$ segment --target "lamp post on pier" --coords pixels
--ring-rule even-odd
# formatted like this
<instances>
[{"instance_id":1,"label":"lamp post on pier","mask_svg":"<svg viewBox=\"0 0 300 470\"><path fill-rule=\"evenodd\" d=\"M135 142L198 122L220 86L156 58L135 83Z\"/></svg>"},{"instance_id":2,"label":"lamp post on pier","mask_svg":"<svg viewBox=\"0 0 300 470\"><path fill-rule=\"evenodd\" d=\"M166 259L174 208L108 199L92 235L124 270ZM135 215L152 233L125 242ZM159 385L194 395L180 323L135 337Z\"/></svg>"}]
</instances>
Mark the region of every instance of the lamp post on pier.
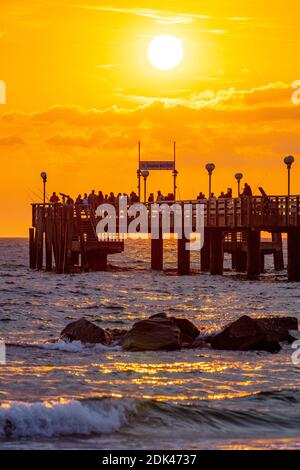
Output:
<instances>
[{"instance_id":1,"label":"lamp post on pier","mask_svg":"<svg viewBox=\"0 0 300 470\"><path fill-rule=\"evenodd\" d=\"M241 181L243 178L243 174L241 173L236 173L235 176L236 181L237 179L238 187L238 197L240 197L240 187Z\"/></svg>"},{"instance_id":2,"label":"lamp post on pier","mask_svg":"<svg viewBox=\"0 0 300 470\"><path fill-rule=\"evenodd\" d=\"M209 191L208 200L211 196L212 192L212 174L215 169L215 164L211 163L207 163L205 167L208 173L209 177Z\"/></svg>"},{"instance_id":3,"label":"lamp post on pier","mask_svg":"<svg viewBox=\"0 0 300 470\"><path fill-rule=\"evenodd\" d=\"M46 172L42 172L41 175L40 175L43 181L43 203L45 206L46 200L46 188L47 178L47 174Z\"/></svg>"},{"instance_id":4,"label":"lamp post on pier","mask_svg":"<svg viewBox=\"0 0 300 470\"><path fill-rule=\"evenodd\" d=\"M173 171L173 182L174 180L173 188L174 200L176 203L176 198L177 186L176 179L177 181L178 172L175 168Z\"/></svg>"},{"instance_id":5,"label":"lamp post on pier","mask_svg":"<svg viewBox=\"0 0 300 470\"><path fill-rule=\"evenodd\" d=\"M288 195L290 198L291 188L291 169L293 162L294 164L295 158L291 155L284 158L284 163L286 164L288 172Z\"/></svg>"},{"instance_id":6,"label":"lamp post on pier","mask_svg":"<svg viewBox=\"0 0 300 470\"><path fill-rule=\"evenodd\" d=\"M145 170L141 172L141 175L144 179L144 203L148 202L147 201L147 179L149 175L149 171Z\"/></svg>"},{"instance_id":7,"label":"lamp post on pier","mask_svg":"<svg viewBox=\"0 0 300 470\"><path fill-rule=\"evenodd\" d=\"M138 145L138 164L139 164L137 172L138 186L138 194L139 202L141 199L141 171L140 167L141 157L141 143L139 140Z\"/></svg>"}]
</instances>

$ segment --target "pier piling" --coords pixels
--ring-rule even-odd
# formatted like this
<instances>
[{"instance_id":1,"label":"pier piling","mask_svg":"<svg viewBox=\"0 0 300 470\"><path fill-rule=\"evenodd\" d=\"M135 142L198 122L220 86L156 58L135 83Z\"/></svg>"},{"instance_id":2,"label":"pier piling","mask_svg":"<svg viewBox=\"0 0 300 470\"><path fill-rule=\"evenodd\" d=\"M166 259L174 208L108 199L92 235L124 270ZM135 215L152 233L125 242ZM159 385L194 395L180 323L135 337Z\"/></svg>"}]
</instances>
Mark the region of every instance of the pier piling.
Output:
<instances>
[{"instance_id":1,"label":"pier piling","mask_svg":"<svg viewBox=\"0 0 300 470\"><path fill-rule=\"evenodd\" d=\"M36 232L36 239L35 243L36 247L36 265L37 269L42 269L43 265L43 241L44 235L42 222L40 221L37 227Z\"/></svg>"},{"instance_id":2,"label":"pier piling","mask_svg":"<svg viewBox=\"0 0 300 470\"><path fill-rule=\"evenodd\" d=\"M264 269L265 255L273 255L275 270L282 270L284 266L282 234L288 233L288 280L300 282L300 196L256 196L234 199L228 198L204 201L204 245L201 251L200 264L202 271L209 271L213 275L223 275L224 252L232 255L232 268L239 272L247 272L248 279L256 279ZM29 256L30 268L39 269L54 270L58 273L66 273L76 271L102 271L107 269L107 255L124 252L124 232L119 232L120 220L123 216L117 213L116 226L113 233L108 232L99 237L97 233L97 225L104 217L98 216L93 205L37 203L32 205L32 227L29 231ZM155 223L155 230L160 229L151 240L151 266L153 270L163 271L163 238L161 216L166 214L165 207L173 205L173 201L169 202L165 201L162 207L147 205L150 223L147 230L152 234L152 210L158 214ZM197 231L197 219L198 201L181 201L182 227L190 227L191 232ZM190 252L186 245L190 241L184 238L178 240L177 255L177 263L178 273L182 275L190 274ZM178 212L170 219L167 233L175 234L178 230ZM259 240L261 232L272 233L272 241ZM128 216L127 227L132 217ZM45 266L43 263L45 252Z\"/></svg>"},{"instance_id":3,"label":"pier piling","mask_svg":"<svg viewBox=\"0 0 300 470\"><path fill-rule=\"evenodd\" d=\"M282 234L277 232L273 232L272 235L272 242L276 243L278 245L278 249L276 251L275 250L273 255L274 259L274 267L276 271L280 271L284 269L284 260L283 251Z\"/></svg>"},{"instance_id":4,"label":"pier piling","mask_svg":"<svg viewBox=\"0 0 300 470\"><path fill-rule=\"evenodd\" d=\"M163 269L163 243L162 224L161 215L159 215L159 224L158 231L159 229L159 234L158 238L151 237L151 269L157 271L162 271Z\"/></svg>"},{"instance_id":5,"label":"pier piling","mask_svg":"<svg viewBox=\"0 0 300 470\"><path fill-rule=\"evenodd\" d=\"M235 254L235 270L238 272L242 273L247 271L247 253L246 251L238 250Z\"/></svg>"},{"instance_id":6,"label":"pier piling","mask_svg":"<svg viewBox=\"0 0 300 470\"><path fill-rule=\"evenodd\" d=\"M89 269L96 272L103 271L107 271L107 256L105 253L97 252L88 252L87 254L87 258Z\"/></svg>"},{"instance_id":7,"label":"pier piling","mask_svg":"<svg viewBox=\"0 0 300 470\"><path fill-rule=\"evenodd\" d=\"M210 270L210 244L211 246L210 238L211 234L209 229L208 228L204 228L204 244L202 249L200 253L200 263L201 271L206 272Z\"/></svg>"},{"instance_id":8,"label":"pier piling","mask_svg":"<svg viewBox=\"0 0 300 470\"><path fill-rule=\"evenodd\" d=\"M178 260L177 264L178 268L178 274L181 275L188 275L190 272L190 251L189 251L186 246L188 242L189 244L189 239L187 239L183 234L182 238L178 238L177 252Z\"/></svg>"},{"instance_id":9,"label":"pier piling","mask_svg":"<svg viewBox=\"0 0 300 470\"><path fill-rule=\"evenodd\" d=\"M35 237L34 228L29 228L29 253L30 265L30 269L35 269L36 267L36 252Z\"/></svg>"},{"instance_id":10,"label":"pier piling","mask_svg":"<svg viewBox=\"0 0 300 470\"><path fill-rule=\"evenodd\" d=\"M288 277L289 281L300 282L300 229L292 228L288 230Z\"/></svg>"},{"instance_id":11,"label":"pier piling","mask_svg":"<svg viewBox=\"0 0 300 470\"><path fill-rule=\"evenodd\" d=\"M46 271L52 271L52 227L51 220L50 218L46 218L45 226L46 224L45 233L45 245L46 265Z\"/></svg>"},{"instance_id":12,"label":"pier piling","mask_svg":"<svg viewBox=\"0 0 300 470\"><path fill-rule=\"evenodd\" d=\"M247 276L250 280L255 279L260 275L261 271L261 267L260 244L260 230L249 230L247 236Z\"/></svg>"},{"instance_id":13,"label":"pier piling","mask_svg":"<svg viewBox=\"0 0 300 470\"><path fill-rule=\"evenodd\" d=\"M211 233L210 243L211 247L210 252L210 273L213 275L222 275L223 273L224 252L223 239L223 231L219 229L214 229Z\"/></svg>"}]
</instances>

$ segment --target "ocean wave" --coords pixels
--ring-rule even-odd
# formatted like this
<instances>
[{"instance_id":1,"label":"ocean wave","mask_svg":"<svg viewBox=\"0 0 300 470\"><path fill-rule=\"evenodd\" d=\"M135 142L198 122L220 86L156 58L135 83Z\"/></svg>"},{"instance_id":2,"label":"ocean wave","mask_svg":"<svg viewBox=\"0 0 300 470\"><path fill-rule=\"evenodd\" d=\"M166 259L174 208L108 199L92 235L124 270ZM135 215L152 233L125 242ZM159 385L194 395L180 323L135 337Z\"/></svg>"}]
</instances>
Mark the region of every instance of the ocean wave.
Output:
<instances>
[{"instance_id":1,"label":"ocean wave","mask_svg":"<svg viewBox=\"0 0 300 470\"><path fill-rule=\"evenodd\" d=\"M120 351L122 350L121 346L114 344L110 345L96 344L84 344L80 341L67 342L60 339L52 342L38 343L6 343L6 345L11 347L26 348L35 348L47 350L52 351L58 351L65 352L78 353L91 350L94 352L107 352Z\"/></svg>"},{"instance_id":2,"label":"ocean wave","mask_svg":"<svg viewBox=\"0 0 300 470\"><path fill-rule=\"evenodd\" d=\"M121 351L121 347L117 345L104 345L99 343L95 344L84 344L80 341L66 342L62 340L57 340L59 341L45 343L36 345L38 347L48 350L56 350L66 352L83 352L81 351L92 349L93 351L104 352Z\"/></svg>"},{"instance_id":3,"label":"ocean wave","mask_svg":"<svg viewBox=\"0 0 300 470\"><path fill-rule=\"evenodd\" d=\"M125 400L119 401L112 399L94 400L84 401L77 401L46 403L22 403L14 402L6 406L0 406L0 438L3 440L18 438L41 437L54 437L66 435L77 435L86 436L96 434L111 433L119 429L127 420L129 415L136 409L133 401Z\"/></svg>"},{"instance_id":4,"label":"ocean wave","mask_svg":"<svg viewBox=\"0 0 300 470\"><path fill-rule=\"evenodd\" d=\"M179 428L182 437L209 437L216 436L247 437L259 435L299 435L300 417L300 394L296 392L295 397L292 390L291 391L263 392L259 394L227 401L217 400L212 404L207 400L203 400L196 405L188 405L138 398L94 398L46 403L21 403L15 402L0 406L0 439L4 440L21 438L93 435L109 434L117 432L134 437L142 436L147 437L176 437ZM274 404L272 400L289 402L289 411L281 409L280 403ZM257 399L263 402L260 407L257 403Z\"/></svg>"}]
</instances>

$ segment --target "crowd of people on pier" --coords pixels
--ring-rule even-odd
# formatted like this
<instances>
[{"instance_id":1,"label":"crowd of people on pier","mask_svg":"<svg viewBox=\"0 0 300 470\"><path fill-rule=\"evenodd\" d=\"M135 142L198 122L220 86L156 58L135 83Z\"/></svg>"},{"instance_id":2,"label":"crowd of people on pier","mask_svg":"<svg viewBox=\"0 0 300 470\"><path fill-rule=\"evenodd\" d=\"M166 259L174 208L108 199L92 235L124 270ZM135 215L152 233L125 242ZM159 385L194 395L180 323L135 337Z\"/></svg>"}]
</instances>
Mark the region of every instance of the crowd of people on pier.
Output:
<instances>
[{"instance_id":1,"label":"crowd of people on pier","mask_svg":"<svg viewBox=\"0 0 300 470\"><path fill-rule=\"evenodd\" d=\"M128 202L131 204L136 203L140 201L139 197L137 193L133 191L129 194L125 193L119 193L116 195L112 192L104 195L102 191L100 191L96 194L95 190L92 190L90 194L86 193L83 194L79 194L75 200L71 196L60 193L61 199L55 191L50 198L50 203L55 204L61 203L68 205L89 205L94 208L106 203L114 205L118 203L120 197L127 197ZM174 201L174 194L169 192L167 196L163 195L161 191L158 191L155 199L154 193L150 193L148 200L148 204L149 203L168 201Z\"/></svg>"},{"instance_id":2,"label":"crowd of people on pier","mask_svg":"<svg viewBox=\"0 0 300 470\"><path fill-rule=\"evenodd\" d=\"M116 195L112 191L109 195L107 194L104 195L102 191L97 192L93 189L90 194L87 193L79 194L75 200L71 196L60 193L61 199L55 191L50 198L50 203L55 204L61 203L68 205L81 205L85 206L89 205L94 208L98 207L99 205L107 203L109 204L116 205L120 197L127 197L130 204L134 203L139 202L139 197L133 190L129 195L125 193L119 193Z\"/></svg>"},{"instance_id":3,"label":"crowd of people on pier","mask_svg":"<svg viewBox=\"0 0 300 470\"><path fill-rule=\"evenodd\" d=\"M97 194L95 190L92 190L90 194L87 193L79 194L75 200L68 195L61 193L57 194L55 191L50 198L50 203L55 204L61 203L68 205L77 205L90 206L95 210L99 205L107 203L113 205L117 205L120 197L126 197L130 205L140 201L138 194L133 191L128 195L127 193L118 193L116 196L113 191L106 195L100 190ZM159 189L156 196L151 192L148 198L148 203L152 203L156 202L160 203L165 201L167 202L171 202L175 200L174 193L168 193L165 197ZM219 199L229 199L233 198L233 192L232 188L227 188L226 194L223 190L217 198L214 193L211 193L210 198L214 200ZM239 197L248 197L253 195L252 190L249 184L245 182L244 188ZM205 200L207 199L204 193L200 192L197 197L197 201Z\"/></svg>"},{"instance_id":4,"label":"crowd of people on pier","mask_svg":"<svg viewBox=\"0 0 300 470\"><path fill-rule=\"evenodd\" d=\"M212 192L210 196L210 199L232 199L233 197L233 192L232 188L228 188L226 193L223 192L225 191L221 191L220 195L218 197ZM251 187L248 183L245 183L243 191L240 193L240 197L251 197L253 194ZM198 196L197 195L197 200L205 200L207 199L204 193L200 192Z\"/></svg>"}]
</instances>

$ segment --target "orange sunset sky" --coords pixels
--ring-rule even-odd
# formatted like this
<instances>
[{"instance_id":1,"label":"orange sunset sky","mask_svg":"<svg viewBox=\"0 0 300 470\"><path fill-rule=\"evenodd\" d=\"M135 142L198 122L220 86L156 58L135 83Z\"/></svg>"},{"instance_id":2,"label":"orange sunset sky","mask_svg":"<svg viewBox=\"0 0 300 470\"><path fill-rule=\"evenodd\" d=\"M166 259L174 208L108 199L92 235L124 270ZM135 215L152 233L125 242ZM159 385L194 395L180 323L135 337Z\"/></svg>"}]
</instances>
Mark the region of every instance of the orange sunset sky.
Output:
<instances>
[{"instance_id":1,"label":"orange sunset sky","mask_svg":"<svg viewBox=\"0 0 300 470\"><path fill-rule=\"evenodd\" d=\"M48 172L48 194L55 190L76 195L93 188L107 192L136 190L137 142L142 140L142 156L146 159L167 159L172 156L172 142L177 140L179 177L178 184L180 198L194 198L200 190L207 192L207 176L203 166L210 161L216 164L212 189L217 193L229 186L236 188L233 174L241 170L256 193L260 184L269 193L286 194L286 170L282 162L284 155L293 154L296 158L293 170L292 193L300 193L300 105L292 103L292 83L300 79L300 1L258 0L157 1L113 0L29 1L1 0L0 31L0 80L6 83L6 104L0 104L0 150L1 166L0 189L0 236L27 236L30 219L30 203L41 199L41 170ZM154 68L147 58L147 48L153 37L166 34L181 38L184 49L184 59L177 68L165 72ZM149 191L172 191L172 180L169 172L150 174Z\"/></svg>"}]
</instances>

